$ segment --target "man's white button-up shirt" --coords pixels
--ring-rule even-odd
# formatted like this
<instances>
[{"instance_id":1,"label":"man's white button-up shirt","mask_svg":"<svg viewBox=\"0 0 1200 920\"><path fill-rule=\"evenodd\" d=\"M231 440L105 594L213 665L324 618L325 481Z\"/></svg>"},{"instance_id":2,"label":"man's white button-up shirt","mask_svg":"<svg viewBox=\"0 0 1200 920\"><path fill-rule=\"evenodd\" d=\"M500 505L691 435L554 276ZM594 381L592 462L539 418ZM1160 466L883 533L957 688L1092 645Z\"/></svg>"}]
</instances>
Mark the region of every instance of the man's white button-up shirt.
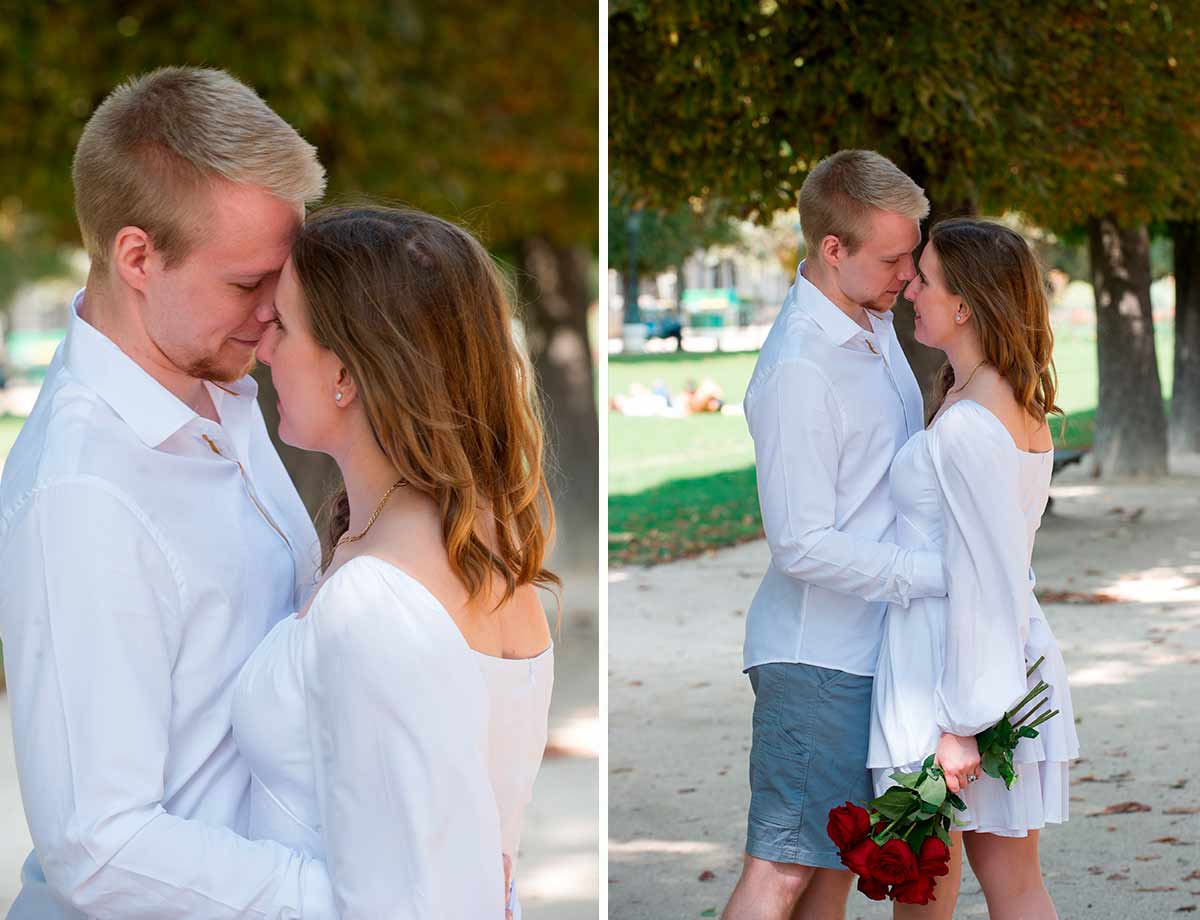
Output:
<instances>
[{"instance_id":1,"label":"man's white button-up shirt","mask_svg":"<svg viewBox=\"0 0 1200 920\"><path fill-rule=\"evenodd\" d=\"M946 594L940 555L934 552L904 550L891 543L896 513L887 480L893 457L907 439L923 427L922 395L893 330L892 314L869 314L873 331L863 329L802 276L803 265L763 346L746 393L744 408L755 447L759 500L772 561L747 614L744 669L771 662L803 663L869 676L874 674L887 601L906 606L911 598Z\"/></svg>"},{"instance_id":2,"label":"man's white button-up shirt","mask_svg":"<svg viewBox=\"0 0 1200 920\"><path fill-rule=\"evenodd\" d=\"M83 291L74 302L68 333L50 368L38 400L7 460L0 489L0 622L21 794L35 849L22 872L24 887L8 918L307 918L336 918L326 867L273 842L244 839L249 775L231 733L231 693L242 663L275 622L300 606L315 581L317 540L313 526L267 434L250 377L224 387L208 384L221 424L199 417L77 314Z\"/></svg>"}]
</instances>

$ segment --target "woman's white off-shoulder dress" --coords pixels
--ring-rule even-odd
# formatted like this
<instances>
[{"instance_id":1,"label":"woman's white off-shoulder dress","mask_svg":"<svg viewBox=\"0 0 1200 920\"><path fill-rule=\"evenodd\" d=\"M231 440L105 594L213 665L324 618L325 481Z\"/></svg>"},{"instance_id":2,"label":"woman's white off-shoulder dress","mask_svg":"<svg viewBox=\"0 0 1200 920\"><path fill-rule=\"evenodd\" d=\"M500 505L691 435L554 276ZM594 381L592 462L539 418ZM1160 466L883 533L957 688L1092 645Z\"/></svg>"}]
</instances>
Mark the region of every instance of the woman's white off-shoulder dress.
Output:
<instances>
[{"instance_id":1,"label":"woman's white off-shoulder dress","mask_svg":"<svg viewBox=\"0 0 1200 920\"><path fill-rule=\"evenodd\" d=\"M1079 752L1064 660L1034 593L1030 566L1034 538L1046 505L1054 454L1019 451L1000 419L975 401L962 400L947 408L929 429L917 433L896 453L889 479L897 510L896 540L904 548L927 546L942 550L949 597L915 599L907 609L889 605L875 679L868 763L879 795L894 783L887 776L896 769L915 770L936 748L942 732L971 736L993 725L1041 679L1050 685L1050 707L1061 713L1039 727L1039 738L1021 740L1014 758L1019 777L1011 790L982 771L962 796L968 806L963 829L1016 837L1068 818L1068 764ZM1027 678L1026 667L1044 655L1044 663Z\"/></svg>"},{"instance_id":2,"label":"woman's white off-shoulder dress","mask_svg":"<svg viewBox=\"0 0 1200 920\"><path fill-rule=\"evenodd\" d=\"M326 862L341 920L503 918L504 907L502 852L517 853L521 810L528 801L544 748L553 663L551 650L529 661L492 660L472 650L442 605L419 582L394 565L369 555L348 560L322 585L305 616L281 619L249 658L240 674L233 704L233 735L252 772L247 835L253 839L272 839Z\"/></svg>"}]
</instances>

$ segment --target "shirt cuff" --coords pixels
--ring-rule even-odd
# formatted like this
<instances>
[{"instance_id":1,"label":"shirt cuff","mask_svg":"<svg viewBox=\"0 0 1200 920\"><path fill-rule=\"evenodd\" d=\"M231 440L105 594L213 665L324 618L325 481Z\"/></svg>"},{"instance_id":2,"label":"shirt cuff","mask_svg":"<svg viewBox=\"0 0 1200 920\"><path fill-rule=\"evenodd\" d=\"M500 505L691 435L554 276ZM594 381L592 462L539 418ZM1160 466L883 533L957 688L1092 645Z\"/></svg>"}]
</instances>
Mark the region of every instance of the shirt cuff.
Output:
<instances>
[{"instance_id":1,"label":"shirt cuff","mask_svg":"<svg viewBox=\"0 0 1200 920\"><path fill-rule=\"evenodd\" d=\"M912 576L909 598L926 597L943 597L947 595L947 589L942 557L940 553L927 550L915 550L912 554Z\"/></svg>"}]
</instances>

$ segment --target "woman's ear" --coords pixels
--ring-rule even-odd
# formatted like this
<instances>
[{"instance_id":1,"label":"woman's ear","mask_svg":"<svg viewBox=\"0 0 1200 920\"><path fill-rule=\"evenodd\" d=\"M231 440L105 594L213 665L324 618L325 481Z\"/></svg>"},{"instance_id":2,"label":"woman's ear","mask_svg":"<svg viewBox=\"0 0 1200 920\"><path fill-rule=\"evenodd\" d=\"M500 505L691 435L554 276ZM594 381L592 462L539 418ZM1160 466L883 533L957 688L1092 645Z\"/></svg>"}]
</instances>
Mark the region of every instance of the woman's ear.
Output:
<instances>
[{"instance_id":1,"label":"woman's ear","mask_svg":"<svg viewBox=\"0 0 1200 920\"><path fill-rule=\"evenodd\" d=\"M345 367L340 367L334 382L334 401L340 407L348 407L357 397L357 390L353 380Z\"/></svg>"}]
</instances>

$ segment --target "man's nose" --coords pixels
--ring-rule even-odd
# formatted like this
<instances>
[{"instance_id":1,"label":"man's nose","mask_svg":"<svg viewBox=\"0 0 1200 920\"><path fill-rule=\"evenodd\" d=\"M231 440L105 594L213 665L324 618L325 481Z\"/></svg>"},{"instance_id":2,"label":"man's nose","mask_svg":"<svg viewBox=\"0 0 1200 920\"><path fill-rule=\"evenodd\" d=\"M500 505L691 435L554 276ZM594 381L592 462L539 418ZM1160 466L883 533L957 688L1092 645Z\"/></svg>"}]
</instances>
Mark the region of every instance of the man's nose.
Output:
<instances>
[{"instance_id":1,"label":"man's nose","mask_svg":"<svg viewBox=\"0 0 1200 920\"><path fill-rule=\"evenodd\" d=\"M270 323L274 317L275 311L273 297L268 297L262 299L256 306L254 312L254 319L259 323L264 326Z\"/></svg>"},{"instance_id":2,"label":"man's nose","mask_svg":"<svg viewBox=\"0 0 1200 920\"><path fill-rule=\"evenodd\" d=\"M268 366L270 365L273 353L274 337L275 328L268 328L263 334L255 351L255 357L258 362Z\"/></svg>"}]
</instances>

